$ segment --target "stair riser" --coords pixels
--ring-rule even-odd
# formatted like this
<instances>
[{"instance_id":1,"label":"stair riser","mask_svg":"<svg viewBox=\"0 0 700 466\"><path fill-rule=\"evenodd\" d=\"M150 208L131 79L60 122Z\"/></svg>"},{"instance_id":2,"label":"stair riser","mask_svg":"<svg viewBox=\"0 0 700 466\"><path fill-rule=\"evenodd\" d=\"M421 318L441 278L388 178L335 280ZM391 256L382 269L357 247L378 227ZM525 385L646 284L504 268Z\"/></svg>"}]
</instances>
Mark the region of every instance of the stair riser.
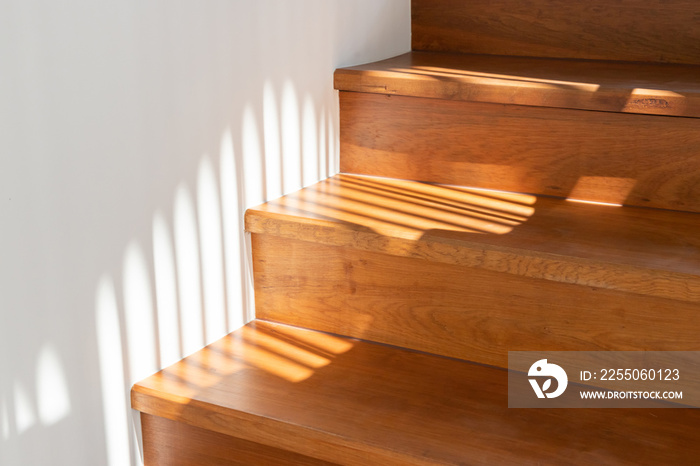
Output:
<instances>
[{"instance_id":1,"label":"stair riser","mask_svg":"<svg viewBox=\"0 0 700 466\"><path fill-rule=\"evenodd\" d=\"M414 50L439 51L509 55L695 64L700 63L700 30L697 26L699 12L696 2L685 0L660 0L617 2L601 0L486 0L476 1L454 0L412 0L412 46Z\"/></svg>"},{"instance_id":2,"label":"stair riser","mask_svg":"<svg viewBox=\"0 0 700 466\"><path fill-rule=\"evenodd\" d=\"M253 250L257 317L290 324L502 367L507 367L507 352L519 350L700 350L700 325L694 317L700 312L700 304L530 278L460 266L357 250L351 248L322 245L268 235L253 234Z\"/></svg>"},{"instance_id":3,"label":"stair riser","mask_svg":"<svg viewBox=\"0 0 700 466\"><path fill-rule=\"evenodd\" d=\"M476 103L346 92L340 92L341 113L340 130L341 150L340 167L342 172L574 198L591 201L700 212L700 119L667 117Z\"/></svg>"},{"instance_id":4,"label":"stair riser","mask_svg":"<svg viewBox=\"0 0 700 466\"><path fill-rule=\"evenodd\" d=\"M201 428L159 417L142 413L141 417L144 443L144 464L150 466L200 466L205 465L228 466L268 465L283 466L330 466L336 463L330 463L265 445L222 434L218 432Z\"/></svg>"}]
</instances>

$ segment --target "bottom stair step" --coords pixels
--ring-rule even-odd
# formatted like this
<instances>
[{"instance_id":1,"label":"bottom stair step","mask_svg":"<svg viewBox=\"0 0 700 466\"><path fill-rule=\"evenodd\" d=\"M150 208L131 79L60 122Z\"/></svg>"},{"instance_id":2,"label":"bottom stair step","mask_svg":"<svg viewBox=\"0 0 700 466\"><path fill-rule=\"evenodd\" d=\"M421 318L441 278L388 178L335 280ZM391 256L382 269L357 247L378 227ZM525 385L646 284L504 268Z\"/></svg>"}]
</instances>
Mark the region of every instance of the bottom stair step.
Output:
<instances>
[{"instance_id":1,"label":"bottom stair step","mask_svg":"<svg viewBox=\"0 0 700 466\"><path fill-rule=\"evenodd\" d=\"M693 464L700 456L700 411L693 409L511 409L507 407L507 371L458 360L257 320L132 387L132 406L143 414L145 464L335 464L358 465L505 464ZM239 456L226 459L227 452L239 452Z\"/></svg>"}]
</instances>

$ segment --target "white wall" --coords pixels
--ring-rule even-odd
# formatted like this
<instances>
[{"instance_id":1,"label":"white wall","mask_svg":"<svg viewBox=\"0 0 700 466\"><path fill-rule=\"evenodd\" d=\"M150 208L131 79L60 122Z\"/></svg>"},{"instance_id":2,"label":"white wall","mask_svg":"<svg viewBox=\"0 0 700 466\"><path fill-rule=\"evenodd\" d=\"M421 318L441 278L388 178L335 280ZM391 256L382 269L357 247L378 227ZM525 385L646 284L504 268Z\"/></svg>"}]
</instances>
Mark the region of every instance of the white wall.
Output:
<instances>
[{"instance_id":1,"label":"white wall","mask_svg":"<svg viewBox=\"0 0 700 466\"><path fill-rule=\"evenodd\" d=\"M245 283L245 254L241 220L243 209L333 174L337 166L337 97L332 88L333 68L392 56L409 50L409 0L113 0L102 2L83 0L3 0L0 4L0 465L119 465L138 462L126 389L134 382L241 325L251 313L245 310L252 298Z\"/></svg>"}]
</instances>

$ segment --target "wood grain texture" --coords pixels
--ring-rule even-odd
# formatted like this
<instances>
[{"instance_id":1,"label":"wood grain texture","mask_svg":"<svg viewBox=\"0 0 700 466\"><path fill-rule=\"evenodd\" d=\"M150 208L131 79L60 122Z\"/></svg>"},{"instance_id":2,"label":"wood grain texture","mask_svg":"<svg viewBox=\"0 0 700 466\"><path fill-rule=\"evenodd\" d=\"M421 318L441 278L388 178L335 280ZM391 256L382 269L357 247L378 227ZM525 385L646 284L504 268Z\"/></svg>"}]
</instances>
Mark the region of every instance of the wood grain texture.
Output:
<instances>
[{"instance_id":1,"label":"wood grain texture","mask_svg":"<svg viewBox=\"0 0 700 466\"><path fill-rule=\"evenodd\" d=\"M466 101L647 114L700 117L700 66L657 64L493 56L486 55L410 52L387 60L336 70L334 76L335 89L346 91L361 92Z\"/></svg>"},{"instance_id":2,"label":"wood grain texture","mask_svg":"<svg viewBox=\"0 0 700 466\"><path fill-rule=\"evenodd\" d=\"M151 466L317 466L333 464L261 444L247 441L208 430L155 416L141 413L144 451L144 466Z\"/></svg>"},{"instance_id":3,"label":"wood grain texture","mask_svg":"<svg viewBox=\"0 0 700 466\"><path fill-rule=\"evenodd\" d=\"M348 92L340 92L340 168L343 172L566 197L593 201L700 212L700 120L696 119L489 104Z\"/></svg>"},{"instance_id":4,"label":"wood grain texture","mask_svg":"<svg viewBox=\"0 0 700 466\"><path fill-rule=\"evenodd\" d=\"M544 280L474 268L364 251L346 247L330 246L266 235L253 234L253 244L256 314L259 318L507 368L507 351L591 351L595 350L660 351L700 350L698 313L700 304Z\"/></svg>"},{"instance_id":5,"label":"wood grain texture","mask_svg":"<svg viewBox=\"0 0 700 466\"><path fill-rule=\"evenodd\" d=\"M615 207L576 203L560 199L353 175L338 175L248 211L246 217L246 231L323 244L500 272L527 277L696 303L700 300L700 214L626 207Z\"/></svg>"},{"instance_id":6,"label":"wood grain texture","mask_svg":"<svg viewBox=\"0 0 700 466\"><path fill-rule=\"evenodd\" d=\"M133 407L147 413L233 436L241 435L267 445L286 446L344 465L529 464L619 464L624 465L691 464L700 454L697 427L699 410L675 409L635 410L557 409L507 409L507 371L463 362L259 321L249 325L192 356L134 386ZM290 381L270 371L305 361L311 372L306 378ZM183 374L202 372L208 377L183 378ZM325 358L324 365L309 366L309 361Z\"/></svg>"},{"instance_id":7,"label":"wood grain texture","mask_svg":"<svg viewBox=\"0 0 700 466\"><path fill-rule=\"evenodd\" d=\"M601 0L412 0L412 49L417 50L528 56L700 64L700 30L697 26L700 18L700 6L693 0L639 0L614 2Z\"/></svg>"}]
</instances>

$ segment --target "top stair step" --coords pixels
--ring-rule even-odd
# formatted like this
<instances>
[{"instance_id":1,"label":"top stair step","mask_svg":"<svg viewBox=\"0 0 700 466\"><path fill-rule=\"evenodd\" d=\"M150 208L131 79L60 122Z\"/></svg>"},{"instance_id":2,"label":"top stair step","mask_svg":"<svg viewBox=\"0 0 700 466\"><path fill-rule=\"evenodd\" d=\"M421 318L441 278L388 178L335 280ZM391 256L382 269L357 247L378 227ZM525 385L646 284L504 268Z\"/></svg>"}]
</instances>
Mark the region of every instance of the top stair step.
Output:
<instances>
[{"instance_id":1,"label":"top stair step","mask_svg":"<svg viewBox=\"0 0 700 466\"><path fill-rule=\"evenodd\" d=\"M700 3L689 0L634 0L620 1L598 0L412 0L412 49L416 50L527 56L696 64L700 64Z\"/></svg>"},{"instance_id":2,"label":"top stair step","mask_svg":"<svg viewBox=\"0 0 700 466\"><path fill-rule=\"evenodd\" d=\"M363 65L339 69L335 73L335 88L347 91L464 101L618 112L691 117L700 117L700 66L599 61L448 53L411 52L390 59Z\"/></svg>"}]
</instances>

